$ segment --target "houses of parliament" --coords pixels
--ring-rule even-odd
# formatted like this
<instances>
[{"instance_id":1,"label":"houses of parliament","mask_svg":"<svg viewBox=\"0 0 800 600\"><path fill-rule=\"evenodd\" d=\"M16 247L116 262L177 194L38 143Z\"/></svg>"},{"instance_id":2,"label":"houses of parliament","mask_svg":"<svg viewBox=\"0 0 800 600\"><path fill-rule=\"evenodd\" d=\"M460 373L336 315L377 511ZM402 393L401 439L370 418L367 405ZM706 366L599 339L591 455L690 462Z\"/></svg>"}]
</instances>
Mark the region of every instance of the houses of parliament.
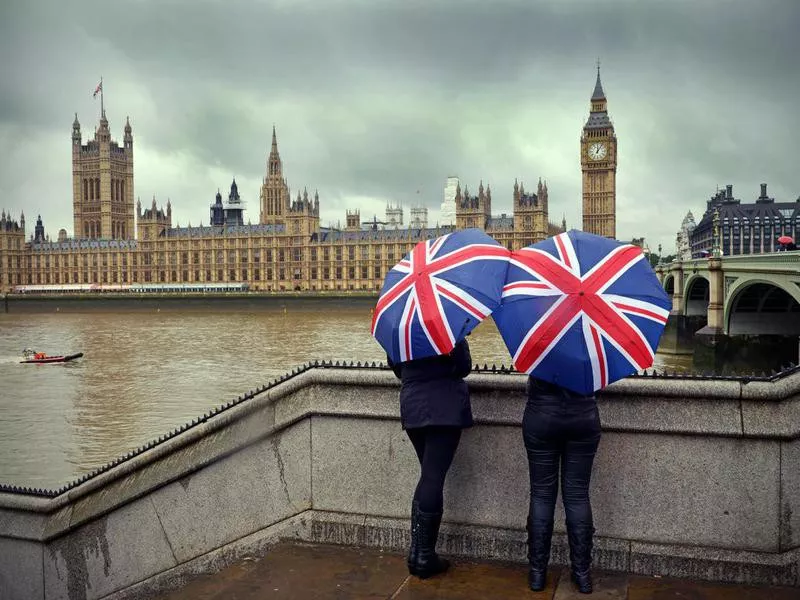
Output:
<instances>
[{"instance_id":1,"label":"houses of parliament","mask_svg":"<svg viewBox=\"0 0 800 600\"><path fill-rule=\"evenodd\" d=\"M398 209L387 208L387 222L363 222L358 209L346 211L345 227L321 227L319 193L305 190L292 197L286 181L275 129L259 195L259 223L244 223L243 206L235 180L225 201L219 191L210 206L208 226L173 227L171 203L159 206L154 198L148 206L134 200L134 145L131 123L125 122L122 145L112 139L104 109L93 137L84 143L77 114L72 126L73 238L62 228L52 240L39 217L30 236L26 234L25 215L0 214L0 294L35 286L39 291L73 289L126 289L132 284L172 284L203 289L201 284L243 284L243 289L264 292L299 291L379 291L387 272L421 240L437 237L455 229L479 227L509 249L521 248L566 230L566 223L557 226L549 221L548 186L539 179L535 192L525 190L523 182L513 182L512 214L493 215L491 188L480 183L476 195L458 185L455 195L455 224L429 226L419 214L405 227ZM583 230L615 238L615 210L616 136L608 116L599 68L588 120L579 139L583 182Z\"/></svg>"}]
</instances>

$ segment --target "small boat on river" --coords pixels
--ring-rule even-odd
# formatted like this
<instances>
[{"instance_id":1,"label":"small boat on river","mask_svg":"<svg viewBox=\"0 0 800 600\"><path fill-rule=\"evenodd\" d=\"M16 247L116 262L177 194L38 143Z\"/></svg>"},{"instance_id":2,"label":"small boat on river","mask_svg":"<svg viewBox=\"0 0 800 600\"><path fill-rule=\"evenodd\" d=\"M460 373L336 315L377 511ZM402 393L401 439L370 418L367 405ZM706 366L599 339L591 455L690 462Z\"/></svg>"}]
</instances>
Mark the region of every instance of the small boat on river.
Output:
<instances>
[{"instance_id":1,"label":"small boat on river","mask_svg":"<svg viewBox=\"0 0 800 600\"><path fill-rule=\"evenodd\" d=\"M30 349L23 350L23 358L20 362L24 364L40 364L61 363L70 361L84 356L82 352L66 355L61 355L49 356L42 352L36 352Z\"/></svg>"}]
</instances>

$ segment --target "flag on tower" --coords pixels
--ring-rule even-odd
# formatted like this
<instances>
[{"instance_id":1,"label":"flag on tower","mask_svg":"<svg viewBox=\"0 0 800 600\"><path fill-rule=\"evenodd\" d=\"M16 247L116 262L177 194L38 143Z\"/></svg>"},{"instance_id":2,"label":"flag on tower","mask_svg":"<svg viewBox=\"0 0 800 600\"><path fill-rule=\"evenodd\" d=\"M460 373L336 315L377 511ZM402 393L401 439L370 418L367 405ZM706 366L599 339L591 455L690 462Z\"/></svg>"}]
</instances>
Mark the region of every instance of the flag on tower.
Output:
<instances>
[{"instance_id":1,"label":"flag on tower","mask_svg":"<svg viewBox=\"0 0 800 600\"><path fill-rule=\"evenodd\" d=\"M99 93L102 92L102 78L100 82L94 91L93 96L93 98L96 98Z\"/></svg>"}]
</instances>

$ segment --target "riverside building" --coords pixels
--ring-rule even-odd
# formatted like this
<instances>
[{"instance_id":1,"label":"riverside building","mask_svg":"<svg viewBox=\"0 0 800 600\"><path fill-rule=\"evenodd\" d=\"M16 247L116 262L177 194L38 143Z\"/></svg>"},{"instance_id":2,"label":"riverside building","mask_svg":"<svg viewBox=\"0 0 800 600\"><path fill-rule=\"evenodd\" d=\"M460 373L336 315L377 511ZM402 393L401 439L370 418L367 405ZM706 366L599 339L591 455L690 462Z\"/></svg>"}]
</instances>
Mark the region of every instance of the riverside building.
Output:
<instances>
[{"instance_id":1,"label":"riverside building","mask_svg":"<svg viewBox=\"0 0 800 600\"><path fill-rule=\"evenodd\" d=\"M475 196L458 186L455 195L457 226L427 226L427 212L412 211L409 227L403 227L401 217L391 225L362 223L359 209L346 210L346 227L338 229L319 225L320 196L305 189L291 199L274 129L259 199L259 223L244 224L242 200L234 180L226 203L219 192L210 208L210 223L206 226L175 227L172 223L172 204L160 205L154 197L147 208L134 200L132 125L126 121L123 147L112 141L104 112L94 138L83 145L77 116L73 125L73 208L76 237L68 238L62 229L56 242L47 237L41 218L37 220L34 235L27 238L24 213L17 220L4 212L0 216L0 292L105 290L112 291L137 290L137 284L157 284L166 290L197 289L243 289L267 292L296 291L379 291L386 273L421 240L433 238L458 228L475 227L485 230L507 248L517 249L564 230L548 222L548 187L540 180L535 194L526 192L522 183L515 182L513 189L513 214L492 215L492 191L481 183Z\"/></svg>"},{"instance_id":2,"label":"riverside building","mask_svg":"<svg viewBox=\"0 0 800 600\"><path fill-rule=\"evenodd\" d=\"M457 178L447 180L455 209L454 224L429 226L425 207L412 208L408 226L403 226L402 211L392 213L394 223L362 222L359 209L347 209L344 229L320 226L320 196L304 188L292 198L284 173L275 130L259 195L259 223L244 224L244 204L234 180L226 203L219 191L210 207L210 223L206 226L173 227L171 202L159 204L154 196L149 206L134 198L134 147L131 123L126 119L122 146L112 139L104 109L93 138L83 142L77 114L72 129L73 211L73 238L62 228L53 242L39 216L33 235L27 235L24 215L0 214L0 293L33 291L47 292L95 290L122 291L144 286L171 290L194 289L218 290L241 289L264 292L380 291L386 273L419 242L462 228L481 228L509 249L518 249L566 230L565 220L559 226L549 221L547 184L539 179L534 192L526 191L522 181L514 181L511 214L493 215L491 186L480 183L474 195ZM580 153L585 164L586 148ZM613 236L613 227L603 233Z\"/></svg>"},{"instance_id":3,"label":"riverside building","mask_svg":"<svg viewBox=\"0 0 800 600\"><path fill-rule=\"evenodd\" d=\"M752 203L745 203L733 195L733 185L727 184L724 190L719 190L706 202L706 209L700 221L689 233L691 257L696 258L708 255L713 249L713 225L715 213L719 215L720 229L720 250L723 255L759 254L775 252L779 249L778 238L782 236L790 236L797 242L800 235L800 196L795 201L777 202L767 194L767 183L761 183L759 196Z\"/></svg>"}]
</instances>

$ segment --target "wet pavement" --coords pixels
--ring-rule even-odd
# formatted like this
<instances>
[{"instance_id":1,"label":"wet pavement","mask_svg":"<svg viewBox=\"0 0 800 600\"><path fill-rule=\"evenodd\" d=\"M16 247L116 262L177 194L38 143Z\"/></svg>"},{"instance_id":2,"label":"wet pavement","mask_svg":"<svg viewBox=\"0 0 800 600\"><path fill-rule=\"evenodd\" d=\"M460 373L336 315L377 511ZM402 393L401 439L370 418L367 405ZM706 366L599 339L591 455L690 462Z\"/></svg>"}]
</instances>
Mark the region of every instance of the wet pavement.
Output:
<instances>
[{"instance_id":1,"label":"wet pavement","mask_svg":"<svg viewBox=\"0 0 800 600\"><path fill-rule=\"evenodd\" d=\"M446 574L423 581L408 575L404 556L383 553L375 549L322 545L283 543L276 546L264 558L244 560L215 574L199 576L179 590L161 597L161 600L412 600L492 600L496 599L557 600L770 600L800 600L800 588L734 585L599 572L594 573L595 591L591 596L580 594L570 581L568 570L557 567L550 569L547 590L537 593L528 591L526 565L457 560Z\"/></svg>"}]
</instances>

